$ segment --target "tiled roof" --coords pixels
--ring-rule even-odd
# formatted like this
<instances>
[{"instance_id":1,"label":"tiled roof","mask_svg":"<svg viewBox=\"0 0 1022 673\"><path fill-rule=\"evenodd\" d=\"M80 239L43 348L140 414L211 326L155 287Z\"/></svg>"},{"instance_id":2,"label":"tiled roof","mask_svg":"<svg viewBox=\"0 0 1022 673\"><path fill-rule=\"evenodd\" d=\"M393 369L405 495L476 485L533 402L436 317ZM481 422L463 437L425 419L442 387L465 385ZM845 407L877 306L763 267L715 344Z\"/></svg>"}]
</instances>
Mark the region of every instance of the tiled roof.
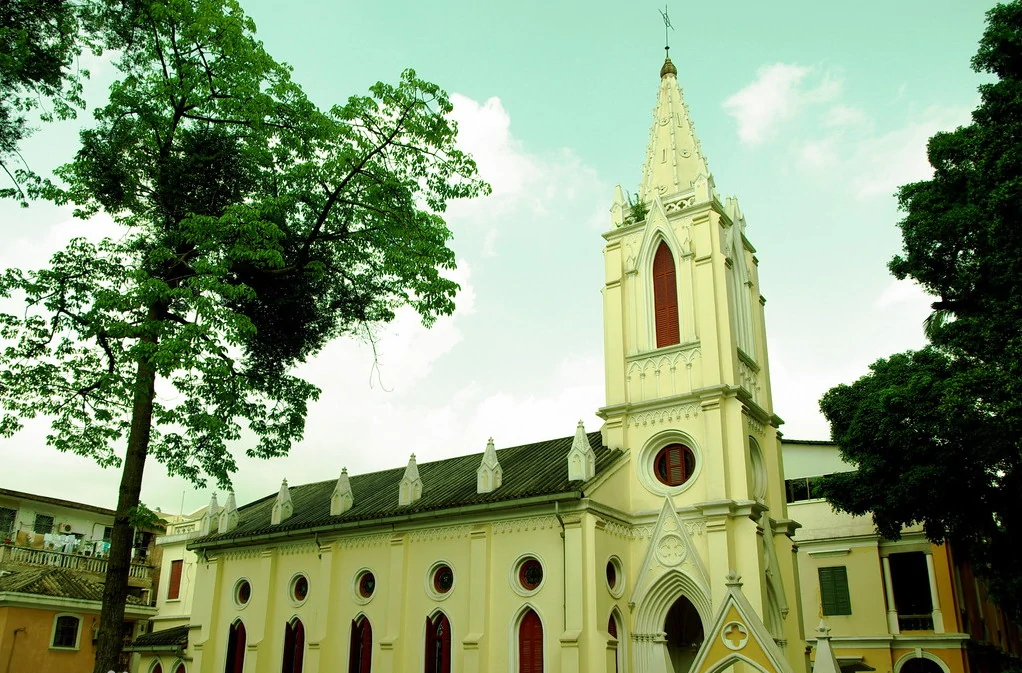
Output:
<instances>
[{"instance_id":1,"label":"tiled roof","mask_svg":"<svg viewBox=\"0 0 1022 673\"><path fill-rule=\"evenodd\" d=\"M294 514L277 525L271 525L271 511L277 494L270 495L238 509L240 523L234 530L197 539L189 546L195 548L237 538L303 529L339 526L351 522L542 496L549 496L580 491L584 481L568 481L567 456L574 438L570 436L526 445L501 449L496 452L502 471L502 485L491 493L478 494L476 472L481 463L482 453L419 464L418 469L423 486L421 498L408 506L399 506L399 486L405 467L349 477L355 505L340 516L330 516L330 500L337 479L289 487ZM596 457L596 475L600 474L623 453L603 446L600 432L591 432L586 435Z\"/></svg>"},{"instance_id":2,"label":"tiled roof","mask_svg":"<svg viewBox=\"0 0 1022 673\"><path fill-rule=\"evenodd\" d=\"M0 497L4 497L22 500L26 500L74 509L91 512L111 517L115 516L116 512L114 510L87 504L46 496L27 493L4 488L0 488Z\"/></svg>"},{"instance_id":3,"label":"tiled roof","mask_svg":"<svg viewBox=\"0 0 1022 673\"><path fill-rule=\"evenodd\" d=\"M188 643L188 639L189 625L183 625L162 630L142 635L134 639L129 649L131 651L135 651L159 648L174 647L186 647Z\"/></svg>"},{"instance_id":4,"label":"tiled roof","mask_svg":"<svg viewBox=\"0 0 1022 673\"><path fill-rule=\"evenodd\" d=\"M0 593L17 593L102 602L103 584L92 580L89 576L70 570L59 568L40 567L20 569L0 575ZM140 598L128 595L128 603L144 604Z\"/></svg>"}]
</instances>

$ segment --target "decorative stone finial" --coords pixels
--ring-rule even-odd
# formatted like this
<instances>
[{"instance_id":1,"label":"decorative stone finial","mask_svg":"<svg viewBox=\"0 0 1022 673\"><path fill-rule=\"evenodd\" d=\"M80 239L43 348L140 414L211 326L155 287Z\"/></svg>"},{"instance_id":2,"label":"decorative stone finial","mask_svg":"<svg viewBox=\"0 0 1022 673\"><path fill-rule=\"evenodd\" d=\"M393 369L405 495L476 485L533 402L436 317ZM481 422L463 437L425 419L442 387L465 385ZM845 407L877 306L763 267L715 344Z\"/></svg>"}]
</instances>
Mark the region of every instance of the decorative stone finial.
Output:
<instances>
[{"instance_id":1,"label":"decorative stone finial","mask_svg":"<svg viewBox=\"0 0 1022 673\"><path fill-rule=\"evenodd\" d=\"M725 577L725 585L729 587L735 587L740 588L742 587L741 576L735 569L731 569Z\"/></svg>"},{"instance_id":2,"label":"decorative stone finial","mask_svg":"<svg viewBox=\"0 0 1022 673\"><path fill-rule=\"evenodd\" d=\"M283 482L281 486L271 512L271 524L276 525L288 518L293 514L293 506L286 478L281 481Z\"/></svg>"},{"instance_id":3,"label":"decorative stone finial","mask_svg":"<svg viewBox=\"0 0 1022 673\"><path fill-rule=\"evenodd\" d=\"M409 505L421 498L422 490L422 482L419 476L414 452L410 457L407 467L399 487L399 505L404 506Z\"/></svg>"},{"instance_id":4,"label":"decorative stone finial","mask_svg":"<svg viewBox=\"0 0 1022 673\"><path fill-rule=\"evenodd\" d=\"M571 448L567 456L569 482L578 480L587 481L595 476L595 465L596 459L595 454L589 442L582 420L579 420Z\"/></svg>"},{"instance_id":5,"label":"decorative stone finial","mask_svg":"<svg viewBox=\"0 0 1022 673\"><path fill-rule=\"evenodd\" d=\"M493 491L501 485L502 481L502 469L496 455L493 438L491 437L488 442L482 458L481 464L477 471L477 493L488 493Z\"/></svg>"},{"instance_id":6,"label":"decorative stone finial","mask_svg":"<svg viewBox=\"0 0 1022 673\"><path fill-rule=\"evenodd\" d=\"M672 62L669 56L667 56L663 65L660 71L661 79L667 75L677 76L677 69Z\"/></svg>"},{"instance_id":7,"label":"decorative stone finial","mask_svg":"<svg viewBox=\"0 0 1022 673\"><path fill-rule=\"evenodd\" d=\"M230 491L226 503L219 513L218 524L218 532L222 533L230 531L237 527L240 517L237 510L236 500L234 491Z\"/></svg>"},{"instance_id":8,"label":"decorative stone finial","mask_svg":"<svg viewBox=\"0 0 1022 673\"><path fill-rule=\"evenodd\" d=\"M817 639L816 642L816 652L812 671L815 673L840 673L841 669L830 643L830 629L822 619L816 630Z\"/></svg>"},{"instance_id":9,"label":"decorative stone finial","mask_svg":"<svg viewBox=\"0 0 1022 673\"><path fill-rule=\"evenodd\" d=\"M346 467L342 469L331 497L331 505L330 512L333 517L344 513L351 509L353 505L353 495Z\"/></svg>"},{"instance_id":10,"label":"decorative stone finial","mask_svg":"<svg viewBox=\"0 0 1022 673\"><path fill-rule=\"evenodd\" d=\"M615 185L613 201L610 209L611 215L611 222L613 226L618 227L623 225L627 214L628 204L624 192L620 184Z\"/></svg>"},{"instance_id":11,"label":"decorative stone finial","mask_svg":"<svg viewBox=\"0 0 1022 673\"><path fill-rule=\"evenodd\" d=\"M200 522L200 535L207 535L217 530L219 525L219 514L221 509L218 503L215 491L211 497L210 502Z\"/></svg>"}]
</instances>

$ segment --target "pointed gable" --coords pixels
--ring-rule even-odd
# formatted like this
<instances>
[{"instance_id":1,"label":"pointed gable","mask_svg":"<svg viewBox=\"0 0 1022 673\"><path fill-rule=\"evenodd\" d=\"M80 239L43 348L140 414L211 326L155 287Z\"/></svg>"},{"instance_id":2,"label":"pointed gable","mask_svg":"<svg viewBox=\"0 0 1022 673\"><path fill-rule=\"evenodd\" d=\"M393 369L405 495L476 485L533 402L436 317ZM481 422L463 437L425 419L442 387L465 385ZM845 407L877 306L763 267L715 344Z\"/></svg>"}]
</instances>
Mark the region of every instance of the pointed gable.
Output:
<instances>
[{"instance_id":1,"label":"pointed gable","mask_svg":"<svg viewBox=\"0 0 1022 673\"><path fill-rule=\"evenodd\" d=\"M477 493L488 493L493 491L501 485L502 481L502 469L497 458L493 438L491 437L488 442L482 458L480 466L477 471Z\"/></svg>"},{"instance_id":2,"label":"pointed gable","mask_svg":"<svg viewBox=\"0 0 1022 673\"><path fill-rule=\"evenodd\" d=\"M665 497L663 505L654 529L629 603L638 604L653 587L661 583L666 575L677 575L677 583L690 598L704 620L709 617L709 604L699 598L710 595L709 575L684 523L678 515L669 497Z\"/></svg>"},{"instance_id":3,"label":"pointed gable","mask_svg":"<svg viewBox=\"0 0 1022 673\"><path fill-rule=\"evenodd\" d=\"M203 535L218 531L219 523L219 514L221 509L218 503L215 491L211 497L210 502L205 511L200 522L200 534Z\"/></svg>"},{"instance_id":4,"label":"pointed gable","mask_svg":"<svg viewBox=\"0 0 1022 673\"><path fill-rule=\"evenodd\" d=\"M330 512L331 516L337 516L350 510L354 503L352 490L346 467L342 469L331 497L331 501Z\"/></svg>"},{"instance_id":5,"label":"pointed gable","mask_svg":"<svg viewBox=\"0 0 1022 673\"><path fill-rule=\"evenodd\" d=\"M791 666L756 612L742 591L740 578L733 570L726 578L727 592L712 624L705 632L705 638L690 668L690 673L708 673L721 670L732 663L743 661L766 673L793 673Z\"/></svg>"},{"instance_id":6,"label":"pointed gable","mask_svg":"<svg viewBox=\"0 0 1022 673\"><path fill-rule=\"evenodd\" d=\"M283 479L281 486L273 506L271 516L271 524L276 525L293 515L293 505L288 485L286 479Z\"/></svg>"},{"instance_id":7,"label":"pointed gable","mask_svg":"<svg viewBox=\"0 0 1022 673\"><path fill-rule=\"evenodd\" d=\"M226 503L219 514L217 532L222 533L230 531L237 527L239 520L239 516L236 503L235 493L230 490Z\"/></svg>"},{"instance_id":8,"label":"pointed gable","mask_svg":"<svg viewBox=\"0 0 1022 673\"><path fill-rule=\"evenodd\" d=\"M408 464L399 486L399 506L405 506L410 505L421 498L422 494L422 481L419 475L416 462L415 454L413 453L410 457Z\"/></svg>"},{"instance_id":9,"label":"pointed gable","mask_svg":"<svg viewBox=\"0 0 1022 673\"><path fill-rule=\"evenodd\" d=\"M569 482L578 480L587 481L595 476L596 457L585 430L583 421L579 420L570 450L567 456Z\"/></svg>"}]
</instances>

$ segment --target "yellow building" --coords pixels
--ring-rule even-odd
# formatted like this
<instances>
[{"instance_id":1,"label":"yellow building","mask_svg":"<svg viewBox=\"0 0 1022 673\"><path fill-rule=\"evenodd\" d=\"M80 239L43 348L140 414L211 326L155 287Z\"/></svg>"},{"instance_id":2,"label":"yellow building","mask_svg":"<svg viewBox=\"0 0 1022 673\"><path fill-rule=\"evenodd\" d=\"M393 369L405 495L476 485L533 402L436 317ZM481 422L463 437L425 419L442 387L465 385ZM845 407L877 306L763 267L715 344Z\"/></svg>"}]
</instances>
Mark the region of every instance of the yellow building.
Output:
<instances>
[{"instance_id":1,"label":"yellow building","mask_svg":"<svg viewBox=\"0 0 1022 673\"><path fill-rule=\"evenodd\" d=\"M788 510L802 525L795 538L798 545L802 608L809 630L822 618L831 629L831 645L844 671L877 671L885 673L984 673L1004 670L1013 657L1016 667L1022 654L1021 631L987 597L985 588L973 575L968 565L955 560L952 547L933 545L926 540L921 527L906 528L900 541L885 540L877 535L871 517L857 517L832 511L831 505L813 494L814 478L853 469L840 460L837 446L826 442L783 441ZM810 631L806 633L810 643L816 642Z\"/></svg>"},{"instance_id":2,"label":"yellow building","mask_svg":"<svg viewBox=\"0 0 1022 673\"><path fill-rule=\"evenodd\" d=\"M602 430L588 433L581 423L565 438L497 450L492 442L479 454L418 465L413 454L404 468L291 487L243 507L211 508L204 521L211 533L188 544L198 557L189 626L147 635L138 670L187 672L457 671L650 672L746 670L806 671L792 522L786 514L777 417L773 414L757 263L737 199L720 200L694 131L671 60L663 64L640 190L640 206L629 206L619 186L613 200L605 250L606 403ZM160 657L155 647L174 649Z\"/></svg>"}]
</instances>

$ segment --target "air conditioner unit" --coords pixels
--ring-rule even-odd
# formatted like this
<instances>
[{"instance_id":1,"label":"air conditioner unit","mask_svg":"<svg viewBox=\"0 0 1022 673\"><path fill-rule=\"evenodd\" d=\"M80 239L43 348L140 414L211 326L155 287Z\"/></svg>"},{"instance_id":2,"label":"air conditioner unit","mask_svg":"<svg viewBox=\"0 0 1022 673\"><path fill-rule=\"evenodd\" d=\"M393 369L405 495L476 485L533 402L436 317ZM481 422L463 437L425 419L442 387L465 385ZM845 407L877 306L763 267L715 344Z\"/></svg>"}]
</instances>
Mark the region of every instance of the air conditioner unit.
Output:
<instances>
[{"instance_id":1,"label":"air conditioner unit","mask_svg":"<svg viewBox=\"0 0 1022 673\"><path fill-rule=\"evenodd\" d=\"M62 533L70 533L72 530L72 526L68 523L64 523L66 524L61 524L59 528Z\"/></svg>"}]
</instances>

